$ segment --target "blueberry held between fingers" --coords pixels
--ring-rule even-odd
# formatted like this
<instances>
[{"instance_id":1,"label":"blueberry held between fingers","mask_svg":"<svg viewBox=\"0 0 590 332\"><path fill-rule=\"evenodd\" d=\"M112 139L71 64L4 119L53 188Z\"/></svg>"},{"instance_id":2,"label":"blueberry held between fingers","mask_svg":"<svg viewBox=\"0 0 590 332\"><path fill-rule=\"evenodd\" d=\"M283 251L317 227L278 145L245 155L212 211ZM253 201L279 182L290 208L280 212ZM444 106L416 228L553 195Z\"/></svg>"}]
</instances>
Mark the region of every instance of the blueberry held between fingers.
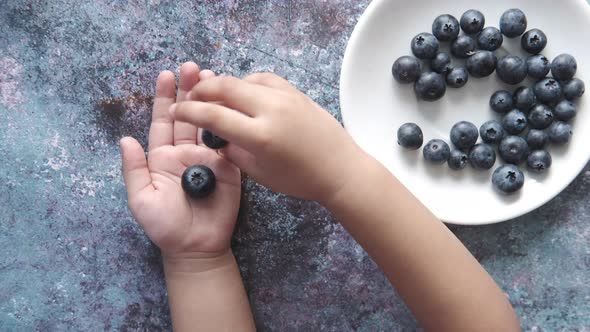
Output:
<instances>
[{"instance_id":1,"label":"blueberry held between fingers","mask_svg":"<svg viewBox=\"0 0 590 332\"><path fill-rule=\"evenodd\" d=\"M501 113L506 113L513 109L513 98L512 94L508 91L504 90L499 90L494 92L490 98L489 104L492 109L496 112Z\"/></svg>"},{"instance_id":2,"label":"blueberry held between fingers","mask_svg":"<svg viewBox=\"0 0 590 332\"><path fill-rule=\"evenodd\" d=\"M517 109L513 109L513 110L509 112L503 117L502 121L502 125L508 134L516 135L522 132L526 128L527 124L527 119L525 114Z\"/></svg>"},{"instance_id":3,"label":"blueberry held between fingers","mask_svg":"<svg viewBox=\"0 0 590 332\"><path fill-rule=\"evenodd\" d=\"M447 85L453 88L459 88L463 86L467 83L468 79L468 74L467 70L463 67L455 67L447 74L446 79Z\"/></svg>"},{"instance_id":4,"label":"blueberry held between fingers","mask_svg":"<svg viewBox=\"0 0 590 332\"><path fill-rule=\"evenodd\" d=\"M437 164L441 164L446 163L450 156L450 148L448 144L442 140L438 139L433 139L426 144L423 149L423 155L426 160L433 163Z\"/></svg>"},{"instance_id":5,"label":"blueberry held between fingers","mask_svg":"<svg viewBox=\"0 0 590 332\"><path fill-rule=\"evenodd\" d=\"M435 57L431 60L430 67L433 71L438 73L441 74L448 74L452 69L450 56L447 53L443 52L438 52Z\"/></svg>"},{"instance_id":6,"label":"blueberry held between fingers","mask_svg":"<svg viewBox=\"0 0 590 332\"><path fill-rule=\"evenodd\" d=\"M420 99L427 101L434 101L440 99L444 95L446 91L446 87L445 80L440 74L433 72L423 72L416 81L414 85L414 89L417 97Z\"/></svg>"},{"instance_id":7,"label":"blueberry held between fingers","mask_svg":"<svg viewBox=\"0 0 590 332\"><path fill-rule=\"evenodd\" d=\"M545 150L533 150L529 155L527 159L527 167L531 170L535 172L540 173L544 172L551 167L552 161L551 155Z\"/></svg>"},{"instance_id":8,"label":"blueberry held between fingers","mask_svg":"<svg viewBox=\"0 0 590 332\"><path fill-rule=\"evenodd\" d=\"M456 149L451 151L450 156L448 161L448 165L451 169L456 170L464 169L466 166L468 161L468 157L466 153L461 150Z\"/></svg>"},{"instance_id":9,"label":"blueberry held between fingers","mask_svg":"<svg viewBox=\"0 0 590 332\"><path fill-rule=\"evenodd\" d=\"M574 103L568 100L561 100L555 107L553 112L555 117L560 120L565 121L572 119L576 114L576 107Z\"/></svg>"},{"instance_id":10,"label":"blueberry held between fingers","mask_svg":"<svg viewBox=\"0 0 590 332\"><path fill-rule=\"evenodd\" d=\"M212 149L220 149L228 145L228 141L216 135L210 131L208 130L203 130L201 135L202 141L206 146Z\"/></svg>"},{"instance_id":11,"label":"blueberry held between fingers","mask_svg":"<svg viewBox=\"0 0 590 332\"><path fill-rule=\"evenodd\" d=\"M561 54L554 58L551 64L551 70L552 76L556 79L560 81L564 81L571 80L574 76L577 70L577 63L574 57L569 54Z\"/></svg>"},{"instance_id":12,"label":"blueberry held between fingers","mask_svg":"<svg viewBox=\"0 0 590 332\"><path fill-rule=\"evenodd\" d=\"M494 164L496 160L496 154L492 146L485 143L480 143L472 147L469 153L469 160L473 168L478 169L490 169Z\"/></svg>"},{"instance_id":13,"label":"blueberry held between fingers","mask_svg":"<svg viewBox=\"0 0 590 332\"><path fill-rule=\"evenodd\" d=\"M500 143L505 135L505 130L499 122L495 120L489 120L481 125L479 132L482 139L485 143L494 144Z\"/></svg>"},{"instance_id":14,"label":"blueberry held between fingers","mask_svg":"<svg viewBox=\"0 0 590 332\"><path fill-rule=\"evenodd\" d=\"M513 193L519 190L523 187L524 183L524 175L522 171L516 166L511 164L507 164L499 167L493 172L492 177L492 182L495 188L504 193L508 194Z\"/></svg>"},{"instance_id":15,"label":"blueberry held between fingers","mask_svg":"<svg viewBox=\"0 0 590 332\"><path fill-rule=\"evenodd\" d=\"M473 146L476 142L478 138L478 129L473 123L465 121L461 121L452 126L450 134L450 138L452 143L458 148L463 149L467 149Z\"/></svg>"},{"instance_id":16,"label":"blueberry held between fingers","mask_svg":"<svg viewBox=\"0 0 590 332\"><path fill-rule=\"evenodd\" d=\"M418 58L423 59L430 59L434 58L437 53L439 49L439 43L435 36L426 32L424 32L417 35L412 39L411 46L412 53Z\"/></svg>"},{"instance_id":17,"label":"blueberry held between fingers","mask_svg":"<svg viewBox=\"0 0 590 332\"><path fill-rule=\"evenodd\" d=\"M526 141L530 149L535 150L544 148L548 141L548 136L546 132L542 130L536 129L530 129L527 134L526 137Z\"/></svg>"},{"instance_id":18,"label":"blueberry held between fingers","mask_svg":"<svg viewBox=\"0 0 590 332\"><path fill-rule=\"evenodd\" d=\"M562 145L568 143L572 135L572 126L564 122L559 121L555 121L549 126L548 133L549 141L554 144L558 145Z\"/></svg>"},{"instance_id":19,"label":"blueberry held between fingers","mask_svg":"<svg viewBox=\"0 0 590 332\"><path fill-rule=\"evenodd\" d=\"M527 143L522 137L518 136L506 136L501 142L498 148L500 156L505 162L513 164L519 164L523 162L528 156L530 150Z\"/></svg>"},{"instance_id":20,"label":"blueberry held between fingers","mask_svg":"<svg viewBox=\"0 0 590 332\"><path fill-rule=\"evenodd\" d=\"M519 57L514 55L507 55L498 60L496 68L496 73L500 79L502 81L508 84L517 84L523 81L526 77L528 71L526 61Z\"/></svg>"},{"instance_id":21,"label":"blueberry held between fingers","mask_svg":"<svg viewBox=\"0 0 590 332\"><path fill-rule=\"evenodd\" d=\"M398 144L404 148L411 150L415 150L421 147L423 143L423 134L421 128L417 124L413 123L405 123L398 129L397 134L397 140Z\"/></svg>"},{"instance_id":22,"label":"blueberry held between fingers","mask_svg":"<svg viewBox=\"0 0 590 332\"><path fill-rule=\"evenodd\" d=\"M505 11L502 15L500 19L500 30L506 37L510 38L514 38L519 36L526 30L527 24L527 20L525 14L520 9L514 8Z\"/></svg>"},{"instance_id":23,"label":"blueberry held between fingers","mask_svg":"<svg viewBox=\"0 0 590 332\"><path fill-rule=\"evenodd\" d=\"M202 165L194 165L187 168L182 175L181 180L181 185L186 194L193 198L202 198L207 196L214 191L216 184L216 179L215 175L209 167Z\"/></svg>"},{"instance_id":24,"label":"blueberry held between fingers","mask_svg":"<svg viewBox=\"0 0 590 332\"><path fill-rule=\"evenodd\" d=\"M450 47L452 55L458 58L467 58L474 54L477 49L477 45L475 40L471 36L465 35L461 35L452 41Z\"/></svg>"},{"instance_id":25,"label":"blueberry held between fingers","mask_svg":"<svg viewBox=\"0 0 590 332\"><path fill-rule=\"evenodd\" d=\"M560 100L562 96L562 92L560 84L556 79L552 78L546 78L537 82L534 87L534 92L537 100L544 103L551 105L555 104Z\"/></svg>"},{"instance_id":26,"label":"blueberry held between fingers","mask_svg":"<svg viewBox=\"0 0 590 332\"><path fill-rule=\"evenodd\" d=\"M584 94L585 90L585 85L583 81L577 78L575 78L565 83L562 87L564 97L569 100L573 100L573 99L581 97Z\"/></svg>"},{"instance_id":27,"label":"blueberry held between fingers","mask_svg":"<svg viewBox=\"0 0 590 332\"><path fill-rule=\"evenodd\" d=\"M528 124L531 128L538 129L544 129L548 127L553 121L554 117L553 113L549 107L543 104L536 104L530 111L528 117Z\"/></svg>"},{"instance_id":28,"label":"blueberry held between fingers","mask_svg":"<svg viewBox=\"0 0 590 332\"><path fill-rule=\"evenodd\" d=\"M418 59L412 56L402 56L395 61L392 67L392 74L395 80L400 83L414 83L419 76L421 72L421 65Z\"/></svg>"},{"instance_id":29,"label":"blueberry held between fingers","mask_svg":"<svg viewBox=\"0 0 590 332\"><path fill-rule=\"evenodd\" d=\"M477 39L477 44L479 48L483 50L494 51L501 47L503 41L503 37L501 31L494 27L486 27L478 34Z\"/></svg>"},{"instance_id":30,"label":"blueberry held between fingers","mask_svg":"<svg viewBox=\"0 0 590 332\"><path fill-rule=\"evenodd\" d=\"M479 78L483 77L488 76L495 70L497 61L496 57L493 52L488 51L484 50L479 50L473 55L467 59L466 64L467 69L470 75Z\"/></svg>"},{"instance_id":31,"label":"blueberry held between fingers","mask_svg":"<svg viewBox=\"0 0 590 332\"><path fill-rule=\"evenodd\" d=\"M536 29L531 29L524 34L521 38L521 47L527 52L531 54L536 54L540 52L544 49L547 44L547 38L543 31Z\"/></svg>"},{"instance_id":32,"label":"blueberry held between fingers","mask_svg":"<svg viewBox=\"0 0 590 332\"><path fill-rule=\"evenodd\" d=\"M448 41L452 40L457 37L460 31L460 27L459 23L455 17L448 14L444 14L436 17L432 25L432 33L438 40L443 41Z\"/></svg>"},{"instance_id":33,"label":"blueberry held between fingers","mask_svg":"<svg viewBox=\"0 0 590 332\"><path fill-rule=\"evenodd\" d=\"M481 31L485 24L485 18L483 14L478 10L470 9L463 14L460 19L460 25L462 30L467 34L475 34Z\"/></svg>"},{"instance_id":34,"label":"blueberry held between fingers","mask_svg":"<svg viewBox=\"0 0 590 332\"><path fill-rule=\"evenodd\" d=\"M515 90L514 95L513 101L514 107L525 112L526 112L536 104L536 97L533 88L525 87L520 87Z\"/></svg>"},{"instance_id":35,"label":"blueberry held between fingers","mask_svg":"<svg viewBox=\"0 0 590 332\"><path fill-rule=\"evenodd\" d=\"M544 56L540 54L535 54L537 55L532 55L528 57L526 61L527 63L528 75L534 78L538 79L543 78L549 73L550 69L550 63L548 59Z\"/></svg>"}]
</instances>

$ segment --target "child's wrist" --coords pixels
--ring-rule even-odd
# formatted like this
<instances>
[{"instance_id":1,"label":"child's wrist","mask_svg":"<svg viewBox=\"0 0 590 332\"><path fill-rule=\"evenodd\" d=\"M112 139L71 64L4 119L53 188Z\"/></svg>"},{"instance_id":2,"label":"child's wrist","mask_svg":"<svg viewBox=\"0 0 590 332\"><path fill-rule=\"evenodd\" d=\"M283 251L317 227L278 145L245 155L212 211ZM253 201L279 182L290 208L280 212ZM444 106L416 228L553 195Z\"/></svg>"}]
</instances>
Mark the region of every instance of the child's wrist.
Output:
<instances>
[{"instance_id":1,"label":"child's wrist","mask_svg":"<svg viewBox=\"0 0 590 332\"><path fill-rule=\"evenodd\" d=\"M173 273L202 273L224 268L237 263L230 248L222 252L210 253L185 253L163 254L163 263L166 274Z\"/></svg>"},{"instance_id":2,"label":"child's wrist","mask_svg":"<svg viewBox=\"0 0 590 332\"><path fill-rule=\"evenodd\" d=\"M384 167L376 160L367 154L362 152L360 156L357 158L353 168L348 173L342 175L346 180L339 188L323 199L320 203L332 212L338 211L342 205L351 205L350 197L355 195L356 193L361 192L368 186L373 186L374 182L370 181L375 177L376 174L380 174Z\"/></svg>"}]
</instances>

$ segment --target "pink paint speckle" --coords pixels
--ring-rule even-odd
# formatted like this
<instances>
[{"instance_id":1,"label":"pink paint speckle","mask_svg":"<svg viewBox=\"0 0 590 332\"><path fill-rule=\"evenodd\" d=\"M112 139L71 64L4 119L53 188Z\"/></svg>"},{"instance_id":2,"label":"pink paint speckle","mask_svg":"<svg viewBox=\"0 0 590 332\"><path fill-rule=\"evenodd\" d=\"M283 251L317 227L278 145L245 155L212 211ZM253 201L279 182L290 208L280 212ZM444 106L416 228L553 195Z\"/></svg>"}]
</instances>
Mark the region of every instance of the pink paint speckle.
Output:
<instances>
[{"instance_id":1,"label":"pink paint speckle","mask_svg":"<svg viewBox=\"0 0 590 332\"><path fill-rule=\"evenodd\" d=\"M0 60L0 104L8 108L14 108L18 105L23 102L23 95L19 89L20 83L20 76L22 72L22 65L17 62L14 58L8 57L2 57Z\"/></svg>"}]
</instances>

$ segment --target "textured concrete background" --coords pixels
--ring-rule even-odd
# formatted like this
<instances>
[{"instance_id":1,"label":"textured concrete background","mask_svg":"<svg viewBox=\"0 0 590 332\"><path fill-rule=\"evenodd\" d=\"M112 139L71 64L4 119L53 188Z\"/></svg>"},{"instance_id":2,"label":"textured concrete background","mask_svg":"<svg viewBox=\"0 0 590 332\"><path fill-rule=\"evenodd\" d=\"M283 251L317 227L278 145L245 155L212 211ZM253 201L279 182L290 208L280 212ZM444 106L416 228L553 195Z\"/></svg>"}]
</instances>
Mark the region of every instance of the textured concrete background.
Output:
<instances>
[{"instance_id":1,"label":"textured concrete background","mask_svg":"<svg viewBox=\"0 0 590 332\"><path fill-rule=\"evenodd\" d=\"M126 206L117 141L122 135L132 135L146 142L154 80L161 69L177 70L179 63L190 60L217 71L239 75L268 69L284 76L338 117L338 76L346 40L369 0L320 0L208 1L110 0L83 1L3 0L0 4L0 300L0 331L100 331L104 330L145 331L170 330L170 322L159 253L134 222ZM415 321L372 261L324 209L315 204L279 196L247 180L242 214L234 245L260 330L390 331L415 329ZM539 210L512 222L475 228L459 227L452 228L500 284L518 311L525 331L590 331L590 173L587 168L563 193Z\"/></svg>"}]
</instances>

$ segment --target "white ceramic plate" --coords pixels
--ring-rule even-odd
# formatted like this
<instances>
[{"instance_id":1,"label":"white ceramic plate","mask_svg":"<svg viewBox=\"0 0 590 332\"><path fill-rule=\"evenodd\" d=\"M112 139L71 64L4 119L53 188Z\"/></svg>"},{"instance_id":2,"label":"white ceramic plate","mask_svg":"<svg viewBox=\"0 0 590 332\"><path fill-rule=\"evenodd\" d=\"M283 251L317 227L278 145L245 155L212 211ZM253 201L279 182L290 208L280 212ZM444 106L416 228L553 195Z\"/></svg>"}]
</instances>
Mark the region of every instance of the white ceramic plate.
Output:
<instances>
[{"instance_id":1,"label":"white ceramic plate","mask_svg":"<svg viewBox=\"0 0 590 332\"><path fill-rule=\"evenodd\" d=\"M482 11L486 19L486 26L499 26L499 19L504 10L511 8L521 8L528 17L528 28L541 28L548 36L548 45L542 53L550 59L561 53L570 53L578 60L577 76L590 85L590 6L583 0L556 1L552 0L488 1L459 0L455 1L417 0L408 1L374 0L361 17L348 43L342 66L340 86L341 111L345 127L360 146L386 166L403 184L442 220L449 223L473 225L504 221L524 214L544 204L565 188L579 173L590 158L590 111L587 107L590 92L577 101L578 115L574 120L572 141L567 147L549 149L553 157L553 165L545 176L536 176L525 170L525 185L519 193L510 196L498 194L491 185L491 172L501 163L500 158L491 171L475 171L468 166L465 170L457 172L450 170L447 165L435 166L429 165L422 159L422 150L408 151L397 146L396 131L404 122L414 122L420 125L424 134L425 144L429 139L439 138L449 142L449 131L453 124L461 120L471 121L479 127L483 122L497 117L488 105L490 94L501 88L513 91L517 86L504 85L494 75L480 79L470 77L467 85L459 89L447 88L446 96L435 102L418 101L415 97L412 85L402 85L393 80L390 68L395 59L403 55L411 55L410 44L412 37L421 32L431 32L432 21L440 14L453 14L458 20L463 12L472 8ZM510 39L504 38L503 48L496 53L498 57L507 52L525 56L520 47L520 38ZM528 77L522 84L530 85L534 81ZM444 49L448 50L448 43L442 43ZM457 59L453 59L454 64L461 64Z\"/></svg>"}]
</instances>

